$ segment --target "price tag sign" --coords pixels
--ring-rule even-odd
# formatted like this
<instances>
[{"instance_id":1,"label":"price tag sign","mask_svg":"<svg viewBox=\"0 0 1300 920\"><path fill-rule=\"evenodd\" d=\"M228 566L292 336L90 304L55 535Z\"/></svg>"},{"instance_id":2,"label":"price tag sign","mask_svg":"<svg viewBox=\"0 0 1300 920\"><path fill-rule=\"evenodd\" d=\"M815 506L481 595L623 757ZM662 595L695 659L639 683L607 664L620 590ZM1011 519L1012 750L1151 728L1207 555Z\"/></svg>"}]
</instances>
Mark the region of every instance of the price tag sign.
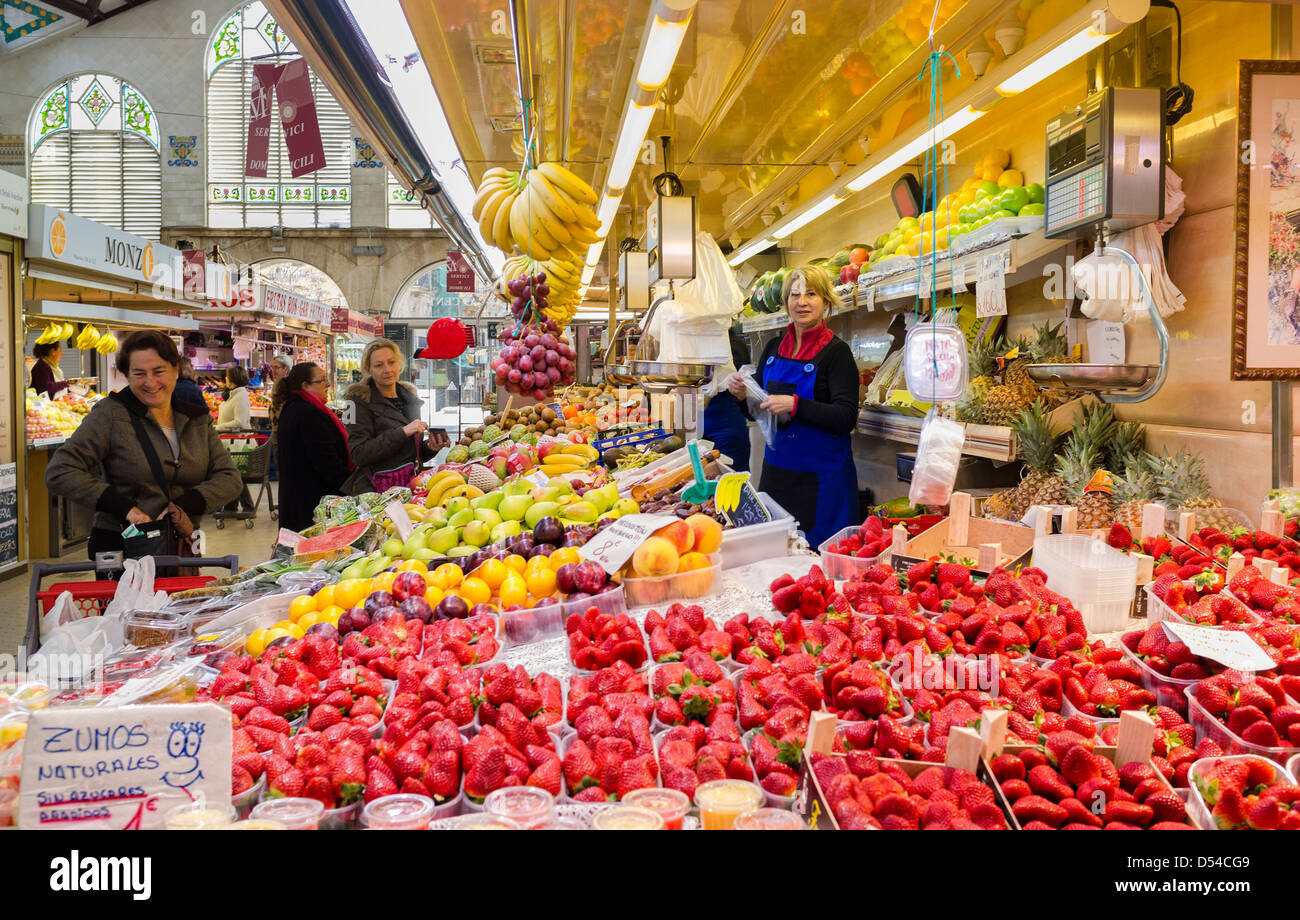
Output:
<instances>
[{"instance_id":1,"label":"price tag sign","mask_svg":"<svg viewBox=\"0 0 1300 920\"><path fill-rule=\"evenodd\" d=\"M550 476L541 468L537 468L524 475L524 479L539 487L543 487L549 484Z\"/></svg>"},{"instance_id":2,"label":"price tag sign","mask_svg":"<svg viewBox=\"0 0 1300 920\"><path fill-rule=\"evenodd\" d=\"M1220 629L1167 620L1162 623L1170 638L1185 643L1193 654L1219 662L1229 668L1246 671L1270 670L1276 666L1272 660L1256 642L1245 632Z\"/></svg>"},{"instance_id":3,"label":"price tag sign","mask_svg":"<svg viewBox=\"0 0 1300 920\"><path fill-rule=\"evenodd\" d=\"M976 284L976 318L983 318L1008 314L1007 308L1005 282L1005 273L1007 269L1007 255L1004 253L986 257L980 260L977 267Z\"/></svg>"},{"instance_id":4,"label":"price tag sign","mask_svg":"<svg viewBox=\"0 0 1300 920\"><path fill-rule=\"evenodd\" d=\"M1102 364L1123 364L1126 354L1125 329L1123 323L1096 320L1088 322L1086 331L1090 363Z\"/></svg>"},{"instance_id":5,"label":"price tag sign","mask_svg":"<svg viewBox=\"0 0 1300 920\"><path fill-rule=\"evenodd\" d=\"M634 514L621 517L596 535L577 551L581 557L601 565L607 573L613 574L619 571L640 545L655 531L679 519L674 515Z\"/></svg>"},{"instance_id":6,"label":"price tag sign","mask_svg":"<svg viewBox=\"0 0 1300 920\"><path fill-rule=\"evenodd\" d=\"M728 521L733 528L737 528L771 521L771 515L752 485L748 473L724 474L718 481L715 497L715 505Z\"/></svg>"},{"instance_id":7,"label":"price tag sign","mask_svg":"<svg viewBox=\"0 0 1300 920\"><path fill-rule=\"evenodd\" d=\"M874 285L859 288L859 298L861 305L865 307L868 312L874 312L875 308L875 289Z\"/></svg>"},{"instance_id":8,"label":"price tag sign","mask_svg":"<svg viewBox=\"0 0 1300 920\"><path fill-rule=\"evenodd\" d=\"M230 709L210 702L185 704L156 704L116 707L51 707L32 713L26 735L18 809L18 826L25 829L163 829L165 813L175 806L201 801L215 805L229 805L232 733Z\"/></svg>"},{"instance_id":9,"label":"price tag sign","mask_svg":"<svg viewBox=\"0 0 1300 920\"><path fill-rule=\"evenodd\" d=\"M404 542L408 539L413 531L413 525L405 506L400 502L395 501L388 504L385 508L385 513L393 522L400 539Z\"/></svg>"}]
</instances>

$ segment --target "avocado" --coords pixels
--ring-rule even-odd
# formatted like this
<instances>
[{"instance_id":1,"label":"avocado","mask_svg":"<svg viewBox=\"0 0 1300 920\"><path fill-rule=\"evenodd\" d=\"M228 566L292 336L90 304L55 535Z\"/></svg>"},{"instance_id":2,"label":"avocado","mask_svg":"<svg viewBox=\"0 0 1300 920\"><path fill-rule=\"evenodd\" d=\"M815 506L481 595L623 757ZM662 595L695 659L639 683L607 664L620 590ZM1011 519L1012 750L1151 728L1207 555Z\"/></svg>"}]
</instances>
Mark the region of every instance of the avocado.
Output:
<instances>
[{"instance_id":1,"label":"avocado","mask_svg":"<svg viewBox=\"0 0 1300 920\"><path fill-rule=\"evenodd\" d=\"M657 449L662 453L667 454L680 449L684 448L684 443L681 437L674 435L664 439L660 442Z\"/></svg>"}]
</instances>

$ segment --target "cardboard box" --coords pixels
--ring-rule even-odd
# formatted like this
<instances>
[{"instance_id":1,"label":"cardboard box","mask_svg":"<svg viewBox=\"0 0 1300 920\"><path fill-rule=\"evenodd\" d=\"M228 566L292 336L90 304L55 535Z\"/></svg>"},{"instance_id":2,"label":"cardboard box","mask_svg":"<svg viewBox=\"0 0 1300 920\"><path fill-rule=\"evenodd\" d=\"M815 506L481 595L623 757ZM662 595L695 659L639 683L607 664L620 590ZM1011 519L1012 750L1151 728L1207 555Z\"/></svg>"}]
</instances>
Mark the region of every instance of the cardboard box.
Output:
<instances>
[{"instance_id":1,"label":"cardboard box","mask_svg":"<svg viewBox=\"0 0 1300 920\"><path fill-rule=\"evenodd\" d=\"M949 554L958 559L966 558L974 562L975 574L986 576L999 565L1013 570L1029 564L1036 535L1035 530L1023 525L971 517L971 496L963 492L954 492L950 499L948 516L917 536L909 538L906 529L895 527L892 561L895 571L905 573L908 568L933 556Z\"/></svg>"}]
</instances>

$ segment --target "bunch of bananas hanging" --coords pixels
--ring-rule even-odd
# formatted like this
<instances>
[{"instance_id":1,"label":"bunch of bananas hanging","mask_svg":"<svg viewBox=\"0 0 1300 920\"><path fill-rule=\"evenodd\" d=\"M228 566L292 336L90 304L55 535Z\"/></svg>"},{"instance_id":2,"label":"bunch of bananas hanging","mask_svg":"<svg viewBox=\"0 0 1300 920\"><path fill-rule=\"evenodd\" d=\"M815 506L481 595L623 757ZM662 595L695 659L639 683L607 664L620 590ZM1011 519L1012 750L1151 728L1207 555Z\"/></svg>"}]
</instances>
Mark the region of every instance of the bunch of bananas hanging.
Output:
<instances>
[{"instance_id":1,"label":"bunch of bananas hanging","mask_svg":"<svg viewBox=\"0 0 1300 920\"><path fill-rule=\"evenodd\" d=\"M556 257L543 261L536 261L525 255L518 255L507 259L502 268L500 277L494 288L496 295L508 303L514 299L507 289L508 284L517 278L546 273L550 290L547 306L543 312L557 322L561 329L565 328L576 312L580 299L582 264L581 260L569 262Z\"/></svg>"},{"instance_id":2,"label":"bunch of bananas hanging","mask_svg":"<svg viewBox=\"0 0 1300 920\"><path fill-rule=\"evenodd\" d=\"M99 344L101 337L100 333L92 324L85 324L75 341L75 347L80 350L84 351L94 349Z\"/></svg>"},{"instance_id":3,"label":"bunch of bananas hanging","mask_svg":"<svg viewBox=\"0 0 1300 920\"><path fill-rule=\"evenodd\" d=\"M545 261L557 256L561 261L581 263L588 247L599 239L595 232L600 223L591 207L598 197L587 183L559 163L543 162L536 167L513 170L497 167L487 170L478 189L472 213L486 242L510 253L515 247L534 260Z\"/></svg>"},{"instance_id":4,"label":"bunch of bananas hanging","mask_svg":"<svg viewBox=\"0 0 1300 920\"><path fill-rule=\"evenodd\" d=\"M49 323L36 340L36 344L49 344L63 341L72 337L75 333L75 324Z\"/></svg>"},{"instance_id":5,"label":"bunch of bananas hanging","mask_svg":"<svg viewBox=\"0 0 1300 920\"><path fill-rule=\"evenodd\" d=\"M94 349L101 355L109 355L114 353L118 350L119 344L114 334L110 332L106 332L98 336L98 342Z\"/></svg>"}]
</instances>

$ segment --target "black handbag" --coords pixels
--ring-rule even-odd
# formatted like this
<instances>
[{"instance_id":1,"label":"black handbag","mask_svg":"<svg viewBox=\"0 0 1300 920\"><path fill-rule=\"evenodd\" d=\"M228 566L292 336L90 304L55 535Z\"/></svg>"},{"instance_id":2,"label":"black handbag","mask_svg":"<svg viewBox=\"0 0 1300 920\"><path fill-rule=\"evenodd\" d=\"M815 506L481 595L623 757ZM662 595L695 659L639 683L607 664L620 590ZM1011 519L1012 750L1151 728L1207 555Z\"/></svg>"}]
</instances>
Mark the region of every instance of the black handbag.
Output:
<instances>
[{"instance_id":1,"label":"black handbag","mask_svg":"<svg viewBox=\"0 0 1300 920\"><path fill-rule=\"evenodd\" d=\"M165 515L159 519L135 526L142 532L138 535L124 538L124 558L138 559L147 556L175 556L179 554L181 540L170 518ZM170 490L158 456L140 418L133 413L129 413L134 428L155 479L169 505L171 501Z\"/></svg>"}]
</instances>

